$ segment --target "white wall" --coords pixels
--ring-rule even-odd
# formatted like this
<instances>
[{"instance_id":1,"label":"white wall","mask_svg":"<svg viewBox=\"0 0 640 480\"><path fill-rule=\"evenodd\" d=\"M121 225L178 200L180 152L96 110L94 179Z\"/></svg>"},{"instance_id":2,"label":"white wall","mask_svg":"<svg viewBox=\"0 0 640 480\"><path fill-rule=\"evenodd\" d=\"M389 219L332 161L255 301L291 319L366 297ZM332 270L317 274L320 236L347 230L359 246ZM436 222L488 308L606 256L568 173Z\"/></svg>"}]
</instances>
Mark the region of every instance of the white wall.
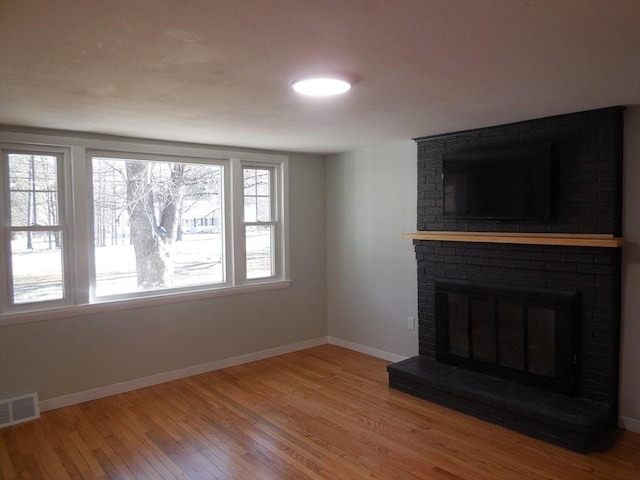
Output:
<instances>
[{"instance_id":1,"label":"white wall","mask_svg":"<svg viewBox=\"0 0 640 480\"><path fill-rule=\"evenodd\" d=\"M625 110L624 184L624 207L623 225L626 242L622 249L623 274L622 329L621 348L620 411L621 423L625 428L640 433L640 106L635 106Z\"/></svg>"},{"instance_id":2,"label":"white wall","mask_svg":"<svg viewBox=\"0 0 640 480\"><path fill-rule=\"evenodd\" d=\"M411 141L375 148L368 148L329 157L327 161L328 287L328 319L329 335L394 354L406 356L417 354L417 334L406 330L406 316L416 314L416 266L412 242L398 239L401 232L415 231L416 215L416 146ZM640 106L628 108L625 114L624 188L624 232L627 242L623 249L623 287L620 404L620 423L627 429L640 432L640 280Z\"/></svg>"},{"instance_id":3,"label":"white wall","mask_svg":"<svg viewBox=\"0 0 640 480\"><path fill-rule=\"evenodd\" d=\"M152 307L97 314L0 327L0 398L36 391L42 400L46 400L242 355L314 339L326 337L325 189L324 180L324 157L317 155L289 154L290 214L290 260L292 284L289 288Z\"/></svg>"},{"instance_id":4,"label":"white wall","mask_svg":"<svg viewBox=\"0 0 640 480\"><path fill-rule=\"evenodd\" d=\"M416 202L417 196L416 165L417 151L415 141L404 142L377 148L370 148L329 156L327 160L327 263L328 321L329 335L375 349L404 356L417 355L418 342L417 329L407 330L407 316L417 317L417 280L415 256L412 241L400 239L400 233L416 231Z\"/></svg>"}]
</instances>

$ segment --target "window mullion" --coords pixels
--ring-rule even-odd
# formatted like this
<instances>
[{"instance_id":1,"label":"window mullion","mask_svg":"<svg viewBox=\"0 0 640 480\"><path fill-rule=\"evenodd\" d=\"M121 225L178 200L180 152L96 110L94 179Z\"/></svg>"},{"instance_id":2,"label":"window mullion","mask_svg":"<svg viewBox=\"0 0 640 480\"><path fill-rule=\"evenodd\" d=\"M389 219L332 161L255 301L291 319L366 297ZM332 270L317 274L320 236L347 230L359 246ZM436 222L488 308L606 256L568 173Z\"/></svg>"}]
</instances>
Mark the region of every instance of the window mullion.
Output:
<instances>
[{"instance_id":1,"label":"window mullion","mask_svg":"<svg viewBox=\"0 0 640 480\"><path fill-rule=\"evenodd\" d=\"M234 197L235 193L233 174L233 160L228 160L223 167L222 181L223 185L223 203L222 208L223 216L222 223L224 227L224 238L223 255L225 284L231 286L235 285L236 280L235 253L236 248L234 243L235 233L235 216L233 206L236 202Z\"/></svg>"},{"instance_id":2,"label":"window mullion","mask_svg":"<svg viewBox=\"0 0 640 480\"><path fill-rule=\"evenodd\" d=\"M233 258L234 284L238 285L246 283L246 256L245 233L243 217L244 200L243 175L242 163L240 159L234 158L231 162L232 192L232 200L231 211L233 227L232 232Z\"/></svg>"},{"instance_id":3,"label":"window mullion","mask_svg":"<svg viewBox=\"0 0 640 480\"><path fill-rule=\"evenodd\" d=\"M0 246L2 257L0 260L6 268L0 268L0 312L4 312L8 308L9 296L11 261L10 249L11 231L9 227L9 210L10 201L8 172L4 172L8 167L8 159L7 152L3 151L0 160L2 163L0 166L0 191L3 198L0 204L1 225L0 232Z\"/></svg>"},{"instance_id":4,"label":"window mullion","mask_svg":"<svg viewBox=\"0 0 640 480\"><path fill-rule=\"evenodd\" d=\"M73 249L74 254L70 266L70 270L73 274L74 280L73 290L75 294L75 300L77 304L90 304L90 293L94 280L91 267L93 258L92 253L93 251L91 229L92 222L91 217L91 204L86 200L90 197L91 174L85 147L73 147L72 156L69 163L70 173L70 184L66 190L73 214L69 217L69 224L72 228L74 245L78 248Z\"/></svg>"}]
</instances>

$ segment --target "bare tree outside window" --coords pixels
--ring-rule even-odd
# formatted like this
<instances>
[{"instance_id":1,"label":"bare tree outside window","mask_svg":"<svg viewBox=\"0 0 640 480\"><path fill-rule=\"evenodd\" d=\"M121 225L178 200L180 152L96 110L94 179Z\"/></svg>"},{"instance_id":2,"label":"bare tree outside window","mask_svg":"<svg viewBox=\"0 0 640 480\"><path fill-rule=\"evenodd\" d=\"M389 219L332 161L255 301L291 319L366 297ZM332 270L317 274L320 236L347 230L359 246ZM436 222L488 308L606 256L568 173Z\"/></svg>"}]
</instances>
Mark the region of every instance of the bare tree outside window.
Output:
<instances>
[{"instance_id":1,"label":"bare tree outside window","mask_svg":"<svg viewBox=\"0 0 640 480\"><path fill-rule=\"evenodd\" d=\"M104 158L94 157L93 162L94 209L94 229L96 252L96 289L98 295L108 295L207 283L219 283L224 281L222 265L221 195L222 167L217 165ZM191 225L203 223L212 226L210 230L194 229Z\"/></svg>"}]
</instances>

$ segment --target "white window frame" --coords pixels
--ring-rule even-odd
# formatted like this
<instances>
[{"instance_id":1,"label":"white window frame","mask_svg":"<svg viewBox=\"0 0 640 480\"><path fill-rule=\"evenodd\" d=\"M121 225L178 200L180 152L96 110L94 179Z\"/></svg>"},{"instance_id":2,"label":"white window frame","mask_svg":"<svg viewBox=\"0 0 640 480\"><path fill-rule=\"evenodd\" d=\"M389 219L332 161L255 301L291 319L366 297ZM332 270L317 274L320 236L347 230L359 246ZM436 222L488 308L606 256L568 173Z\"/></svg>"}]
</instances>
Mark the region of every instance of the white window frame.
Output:
<instances>
[{"instance_id":1,"label":"white window frame","mask_svg":"<svg viewBox=\"0 0 640 480\"><path fill-rule=\"evenodd\" d=\"M0 179L2 187L3 199L0 211L2 218L2 235L0 235L0 248L3 258L4 270L0 283L0 300L3 313L10 310L17 312L28 311L32 309L48 309L65 307L71 305L75 302L75 286L72 280L73 259L71 254L74 242L73 230L70 226L69 206L71 202L70 190L67 186L69 175L69 150L64 148L35 145L5 144L0 147L2 165L0 169ZM11 239L12 232L21 231L49 231L56 230L62 232L61 260L63 297L60 299L21 304L15 304L13 300ZM58 224L54 226L15 226L11 224L10 219L11 214L9 177L8 172L8 159L10 154L51 156L57 158L57 178Z\"/></svg>"},{"instance_id":2,"label":"white window frame","mask_svg":"<svg viewBox=\"0 0 640 480\"><path fill-rule=\"evenodd\" d=\"M283 261L285 252L283 246L285 242L283 219L285 215L284 207L286 203L283 196L285 192L284 181L280 166L270 163L248 162L238 161L236 167L238 183L235 190L237 194L234 200L236 205L244 205L244 169L261 169L270 171L270 199L271 221L257 221L249 222L244 220L244 209L241 209L234 225L235 235L237 246L236 271L239 276L238 281L245 284L260 283L275 278L281 277L286 266L287 262ZM246 226L262 226L264 225L273 226L273 233L271 249L272 253L272 275L268 277L263 277L252 279L247 279L246 264Z\"/></svg>"},{"instance_id":3,"label":"white window frame","mask_svg":"<svg viewBox=\"0 0 640 480\"><path fill-rule=\"evenodd\" d=\"M136 160L154 162L197 164L222 167L222 201L224 229L223 251L226 251L226 246L231 239L228 219L228 209L234 207L229 202L229 159L205 158L134 153L117 151L93 150L87 150L87 184L91 191L90 195L89 210L91 226L91 236L90 245L95 245L94 231L95 233L94 223L93 174L92 164L94 158L104 158L122 160ZM168 295L233 286L227 273L227 254L223 255L222 259L224 274L223 282L182 287L170 287L154 290L133 292L125 294L120 294L97 296L96 291L95 248L90 248L88 253L89 261L89 303L96 303L117 300L128 300L163 295Z\"/></svg>"},{"instance_id":4,"label":"white window frame","mask_svg":"<svg viewBox=\"0 0 640 480\"><path fill-rule=\"evenodd\" d=\"M9 258L6 208L8 195L3 163L0 173L4 198L5 211L1 211L3 232L0 236L0 249L4 265L0 272L0 325L8 325L165 304L289 287L291 282L289 267L288 186L288 157L282 154L221 150L210 146L73 134L62 132L40 133L0 130L0 149L4 158L4 151L49 153L59 155L63 158L62 178L59 184L60 201L66 204L66 241L63 246L67 250L64 267L67 297L64 301L16 306L10 306L7 291ZM225 284L202 285L191 288L180 288L152 291L147 295L126 296L114 298L95 298L93 280L93 202L86 199L92 199L91 157L101 155L121 158L158 159L179 161L189 163L211 163L223 165L225 214L224 264ZM273 171L274 215L277 220L274 237L274 273L272 277L247 280L244 265L244 229L242 221L243 198L242 167L269 168Z\"/></svg>"}]
</instances>

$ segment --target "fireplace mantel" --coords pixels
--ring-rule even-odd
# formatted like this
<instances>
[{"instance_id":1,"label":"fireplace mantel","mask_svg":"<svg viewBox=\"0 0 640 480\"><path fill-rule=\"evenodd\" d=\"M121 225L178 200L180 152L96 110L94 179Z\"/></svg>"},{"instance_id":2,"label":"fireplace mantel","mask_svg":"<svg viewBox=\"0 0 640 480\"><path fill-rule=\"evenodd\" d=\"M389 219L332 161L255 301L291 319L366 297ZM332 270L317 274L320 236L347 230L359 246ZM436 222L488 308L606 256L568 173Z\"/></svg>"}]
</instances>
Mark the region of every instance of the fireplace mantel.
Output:
<instances>
[{"instance_id":1,"label":"fireplace mantel","mask_svg":"<svg viewBox=\"0 0 640 480\"><path fill-rule=\"evenodd\" d=\"M513 244L546 245L575 246L616 248L624 245L624 238L608 234L580 234L558 233L522 233L500 232L469 232L447 231L420 231L418 232L401 234L401 238L415 240L459 242L475 242Z\"/></svg>"}]
</instances>

